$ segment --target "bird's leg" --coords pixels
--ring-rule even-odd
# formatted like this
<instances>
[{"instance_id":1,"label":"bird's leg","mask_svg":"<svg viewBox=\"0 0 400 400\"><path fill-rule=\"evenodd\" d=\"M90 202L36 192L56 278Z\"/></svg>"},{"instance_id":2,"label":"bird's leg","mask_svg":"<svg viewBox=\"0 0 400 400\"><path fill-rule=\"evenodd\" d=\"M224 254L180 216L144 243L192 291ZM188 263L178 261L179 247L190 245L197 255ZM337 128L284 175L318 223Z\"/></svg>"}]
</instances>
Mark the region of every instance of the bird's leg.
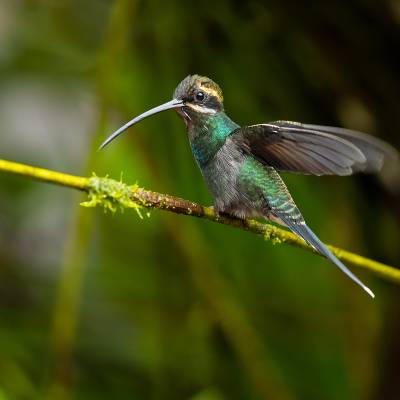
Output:
<instances>
[{"instance_id":1,"label":"bird's leg","mask_svg":"<svg viewBox=\"0 0 400 400\"><path fill-rule=\"evenodd\" d=\"M230 210L227 210L221 209L215 205L210 207L211 208L212 208L214 212L216 217L224 217L232 219L234 219L242 221L246 221L246 217L243 216L243 217L236 214Z\"/></svg>"},{"instance_id":2,"label":"bird's leg","mask_svg":"<svg viewBox=\"0 0 400 400\"><path fill-rule=\"evenodd\" d=\"M208 208L212 209L216 217L225 216L231 216L230 214L218 209L219 208L214 205L209 206Z\"/></svg>"}]
</instances>

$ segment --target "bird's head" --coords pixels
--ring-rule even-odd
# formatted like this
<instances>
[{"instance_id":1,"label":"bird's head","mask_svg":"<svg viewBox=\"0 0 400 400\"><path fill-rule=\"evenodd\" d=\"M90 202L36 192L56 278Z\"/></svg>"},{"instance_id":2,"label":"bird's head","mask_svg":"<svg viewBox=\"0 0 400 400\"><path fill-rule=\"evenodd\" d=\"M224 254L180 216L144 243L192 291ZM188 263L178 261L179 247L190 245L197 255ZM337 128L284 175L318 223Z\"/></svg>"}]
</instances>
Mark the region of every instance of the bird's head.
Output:
<instances>
[{"instance_id":1,"label":"bird's head","mask_svg":"<svg viewBox=\"0 0 400 400\"><path fill-rule=\"evenodd\" d=\"M195 115L213 115L223 110L223 98L221 89L216 83L209 78L197 75L189 75L179 84L175 90L172 100L145 112L131 120L116 131L107 138L99 148L103 148L128 128L145 118L160 112L173 109L177 111L180 116L187 122Z\"/></svg>"},{"instance_id":2,"label":"bird's head","mask_svg":"<svg viewBox=\"0 0 400 400\"><path fill-rule=\"evenodd\" d=\"M215 113L223 110L223 98L222 91L218 85L209 78L197 75L189 75L176 87L173 98L183 101L183 111L205 114L215 114Z\"/></svg>"}]
</instances>

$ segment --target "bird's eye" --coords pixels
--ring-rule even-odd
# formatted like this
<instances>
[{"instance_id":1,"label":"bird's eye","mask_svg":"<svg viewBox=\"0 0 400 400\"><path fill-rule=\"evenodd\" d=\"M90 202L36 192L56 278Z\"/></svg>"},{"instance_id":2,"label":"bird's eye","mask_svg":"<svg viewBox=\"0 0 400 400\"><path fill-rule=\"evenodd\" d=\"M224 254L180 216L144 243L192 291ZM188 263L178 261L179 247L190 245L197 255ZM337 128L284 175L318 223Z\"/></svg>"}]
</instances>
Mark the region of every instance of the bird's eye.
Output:
<instances>
[{"instance_id":1,"label":"bird's eye","mask_svg":"<svg viewBox=\"0 0 400 400\"><path fill-rule=\"evenodd\" d=\"M196 100L199 101L203 101L205 97L205 96L204 92L200 91L198 91L195 96Z\"/></svg>"}]
</instances>

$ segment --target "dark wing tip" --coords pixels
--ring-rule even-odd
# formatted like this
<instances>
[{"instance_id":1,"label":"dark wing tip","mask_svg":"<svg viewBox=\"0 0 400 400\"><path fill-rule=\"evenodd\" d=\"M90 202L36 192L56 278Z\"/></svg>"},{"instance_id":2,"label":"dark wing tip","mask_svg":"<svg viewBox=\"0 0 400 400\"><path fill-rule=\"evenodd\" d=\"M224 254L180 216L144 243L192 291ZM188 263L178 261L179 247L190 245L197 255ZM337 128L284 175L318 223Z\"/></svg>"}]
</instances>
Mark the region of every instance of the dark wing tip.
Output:
<instances>
[{"instance_id":1,"label":"dark wing tip","mask_svg":"<svg viewBox=\"0 0 400 400\"><path fill-rule=\"evenodd\" d=\"M384 166L392 166L398 164L399 160L399 153L395 148L386 142L374 136L357 131L341 128L317 125L301 124L304 128L327 133L340 137L350 142L356 146L362 151L366 158L366 163L358 163L354 165L354 172L375 173L379 172Z\"/></svg>"},{"instance_id":2,"label":"dark wing tip","mask_svg":"<svg viewBox=\"0 0 400 400\"><path fill-rule=\"evenodd\" d=\"M304 132L313 132L314 134L325 133L345 140L359 149L366 158L363 160L359 160L353 164L351 173L356 173L360 172L367 173L377 173L384 167L393 168L399 161L399 154L396 149L386 142L376 137L361 132L348 129L329 126L319 125L303 124L298 122L284 121L278 121L273 123L285 129L297 129Z\"/></svg>"}]
</instances>

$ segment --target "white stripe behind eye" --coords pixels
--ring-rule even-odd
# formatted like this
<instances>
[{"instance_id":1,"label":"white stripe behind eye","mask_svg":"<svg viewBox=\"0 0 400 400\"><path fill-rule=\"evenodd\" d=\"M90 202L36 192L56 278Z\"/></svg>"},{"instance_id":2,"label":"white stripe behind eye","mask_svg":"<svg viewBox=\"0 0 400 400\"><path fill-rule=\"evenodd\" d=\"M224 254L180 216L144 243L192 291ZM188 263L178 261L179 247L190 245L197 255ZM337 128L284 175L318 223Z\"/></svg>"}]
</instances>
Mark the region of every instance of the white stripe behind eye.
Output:
<instances>
[{"instance_id":1,"label":"white stripe behind eye","mask_svg":"<svg viewBox=\"0 0 400 400\"><path fill-rule=\"evenodd\" d=\"M195 111L200 112L206 114L216 114L217 111L211 108L206 107L190 103L187 103L186 106L194 110Z\"/></svg>"}]
</instances>

